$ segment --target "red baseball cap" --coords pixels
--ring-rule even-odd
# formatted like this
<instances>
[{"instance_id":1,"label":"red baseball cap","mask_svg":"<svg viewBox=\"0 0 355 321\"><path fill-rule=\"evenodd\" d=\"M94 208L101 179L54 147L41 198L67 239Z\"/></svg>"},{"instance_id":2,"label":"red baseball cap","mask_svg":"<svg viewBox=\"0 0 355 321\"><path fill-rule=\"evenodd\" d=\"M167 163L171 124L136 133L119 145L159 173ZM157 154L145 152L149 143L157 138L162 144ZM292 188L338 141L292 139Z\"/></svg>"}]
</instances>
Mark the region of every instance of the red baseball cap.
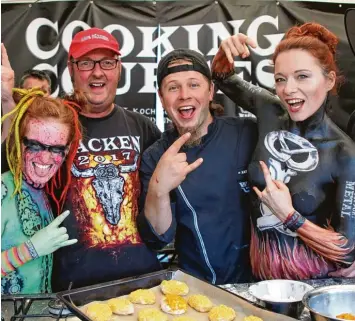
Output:
<instances>
[{"instance_id":1,"label":"red baseball cap","mask_svg":"<svg viewBox=\"0 0 355 321\"><path fill-rule=\"evenodd\" d=\"M106 31L102 29L96 28L89 28L91 29L84 30L77 33L72 40L71 44L69 49L68 58L72 57L76 59L93 50L102 48L110 50L120 55L119 45L116 38Z\"/></svg>"}]
</instances>

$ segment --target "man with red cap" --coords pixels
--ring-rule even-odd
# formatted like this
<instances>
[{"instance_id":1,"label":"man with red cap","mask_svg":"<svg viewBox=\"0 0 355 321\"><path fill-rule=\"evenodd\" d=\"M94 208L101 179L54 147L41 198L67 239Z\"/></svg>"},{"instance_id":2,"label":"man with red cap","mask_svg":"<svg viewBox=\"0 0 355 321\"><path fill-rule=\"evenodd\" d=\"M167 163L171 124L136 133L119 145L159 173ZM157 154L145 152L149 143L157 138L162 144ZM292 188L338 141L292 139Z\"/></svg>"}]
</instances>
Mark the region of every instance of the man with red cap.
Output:
<instances>
[{"instance_id":1,"label":"man with red cap","mask_svg":"<svg viewBox=\"0 0 355 321\"><path fill-rule=\"evenodd\" d=\"M160 131L148 118L115 105L114 101L121 74L121 67L119 44L111 34L102 29L92 28L75 34L69 49L68 66L74 88L83 91L91 108L90 113L82 113L80 118L84 131L84 138L79 147L72 169L72 182L64 210L70 210L72 214L64 223L70 238L78 238L78 243L69 250L56 252L52 282L54 291L65 290L72 281L74 288L147 273L161 269L155 253L148 249L139 236L136 225L136 217L138 213L138 198L140 193L139 168L141 153L160 137Z\"/></svg>"}]
</instances>

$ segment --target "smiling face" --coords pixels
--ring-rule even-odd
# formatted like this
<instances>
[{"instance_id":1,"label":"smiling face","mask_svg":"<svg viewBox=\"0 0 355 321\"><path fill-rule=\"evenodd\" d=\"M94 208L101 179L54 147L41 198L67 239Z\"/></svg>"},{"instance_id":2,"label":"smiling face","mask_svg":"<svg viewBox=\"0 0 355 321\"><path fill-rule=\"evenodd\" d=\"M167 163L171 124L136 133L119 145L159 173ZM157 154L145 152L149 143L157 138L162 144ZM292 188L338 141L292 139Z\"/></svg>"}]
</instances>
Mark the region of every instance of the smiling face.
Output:
<instances>
[{"instance_id":1,"label":"smiling face","mask_svg":"<svg viewBox=\"0 0 355 321\"><path fill-rule=\"evenodd\" d=\"M70 134L68 126L59 122L52 118L43 119L35 118L31 118L28 123L25 134L25 139L22 140L23 172L27 180L39 187L43 187L55 174L62 164L65 158L65 153L62 152L64 148L68 143ZM43 149L40 144L46 145L48 149ZM57 148L52 148L47 146L55 146Z\"/></svg>"},{"instance_id":2,"label":"smiling face","mask_svg":"<svg viewBox=\"0 0 355 321\"><path fill-rule=\"evenodd\" d=\"M69 69L73 82L75 88L84 92L91 109L90 117L102 117L108 114L112 111L117 88L121 73L121 63L118 61L116 68L109 70L103 70L97 62L93 70L85 71L78 70L77 65L70 62L68 62ZM77 59L74 61L93 60L98 61L96 60L118 58L118 55L112 51L107 49L95 49Z\"/></svg>"},{"instance_id":3,"label":"smiling face","mask_svg":"<svg viewBox=\"0 0 355 321\"><path fill-rule=\"evenodd\" d=\"M277 57L275 63L275 77L276 91L283 104L287 109L291 119L294 121L303 121L315 113L321 106L325 100L328 92L332 89L335 84L335 72L331 71L329 74L325 75L324 71L319 64L318 60L307 51L298 49L293 49L280 53Z\"/></svg>"},{"instance_id":4,"label":"smiling face","mask_svg":"<svg viewBox=\"0 0 355 321\"><path fill-rule=\"evenodd\" d=\"M212 121L212 116L209 110L209 105L213 97L213 83L210 84L205 76L196 71L183 71L170 74L163 79L159 92L161 103L181 135L189 130L193 134L190 139L191 142L201 137L207 133L208 126ZM186 64L192 64L188 61L180 60L168 66L170 67Z\"/></svg>"}]
</instances>

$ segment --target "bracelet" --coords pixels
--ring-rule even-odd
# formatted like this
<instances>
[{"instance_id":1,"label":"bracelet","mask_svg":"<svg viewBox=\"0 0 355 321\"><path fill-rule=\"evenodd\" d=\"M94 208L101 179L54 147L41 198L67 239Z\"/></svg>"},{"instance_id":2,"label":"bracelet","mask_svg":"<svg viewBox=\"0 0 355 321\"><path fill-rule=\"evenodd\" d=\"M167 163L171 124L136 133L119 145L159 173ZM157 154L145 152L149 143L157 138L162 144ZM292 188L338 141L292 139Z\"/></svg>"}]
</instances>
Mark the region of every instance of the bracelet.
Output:
<instances>
[{"instance_id":1,"label":"bracelet","mask_svg":"<svg viewBox=\"0 0 355 321\"><path fill-rule=\"evenodd\" d=\"M35 259L39 257L38 253L37 252L30 239L29 239L25 242L25 246L26 245L29 252L33 260L34 259Z\"/></svg>"},{"instance_id":2,"label":"bracelet","mask_svg":"<svg viewBox=\"0 0 355 321\"><path fill-rule=\"evenodd\" d=\"M289 214L283 224L285 230L288 229L294 232L295 232L304 224L305 220L305 219L301 214L296 211L291 214Z\"/></svg>"},{"instance_id":3,"label":"bracelet","mask_svg":"<svg viewBox=\"0 0 355 321\"><path fill-rule=\"evenodd\" d=\"M283 222L284 226L287 225L290 220L292 216L295 212L296 211L291 211L293 212L290 212L287 216L286 220ZM286 226L285 229L287 229Z\"/></svg>"}]
</instances>

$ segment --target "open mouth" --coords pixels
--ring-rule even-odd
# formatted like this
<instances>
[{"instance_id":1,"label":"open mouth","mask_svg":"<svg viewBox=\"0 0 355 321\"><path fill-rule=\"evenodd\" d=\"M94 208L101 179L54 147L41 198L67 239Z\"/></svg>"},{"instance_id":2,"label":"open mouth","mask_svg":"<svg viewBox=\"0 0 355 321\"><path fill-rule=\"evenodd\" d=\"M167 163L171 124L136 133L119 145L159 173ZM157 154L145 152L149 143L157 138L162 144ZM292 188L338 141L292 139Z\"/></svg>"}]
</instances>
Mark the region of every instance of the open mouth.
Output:
<instances>
[{"instance_id":1,"label":"open mouth","mask_svg":"<svg viewBox=\"0 0 355 321\"><path fill-rule=\"evenodd\" d=\"M181 117L185 119L191 119L193 116L196 109L195 107L191 106L190 106L179 107L178 111Z\"/></svg>"},{"instance_id":2,"label":"open mouth","mask_svg":"<svg viewBox=\"0 0 355 321\"><path fill-rule=\"evenodd\" d=\"M46 165L33 162L32 163L32 164L35 174L41 177L44 176L48 175L53 166L52 164L50 165Z\"/></svg>"},{"instance_id":3,"label":"open mouth","mask_svg":"<svg viewBox=\"0 0 355 321\"><path fill-rule=\"evenodd\" d=\"M305 101L302 99L289 99L285 101L287 102L288 108L290 112L294 113L298 112L302 108Z\"/></svg>"},{"instance_id":4,"label":"open mouth","mask_svg":"<svg viewBox=\"0 0 355 321\"><path fill-rule=\"evenodd\" d=\"M90 88L96 90L94 89L99 89L104 87L105 85L104 83L94 82L90 83L89 84Z\"/></svg>"}]
</instances>

